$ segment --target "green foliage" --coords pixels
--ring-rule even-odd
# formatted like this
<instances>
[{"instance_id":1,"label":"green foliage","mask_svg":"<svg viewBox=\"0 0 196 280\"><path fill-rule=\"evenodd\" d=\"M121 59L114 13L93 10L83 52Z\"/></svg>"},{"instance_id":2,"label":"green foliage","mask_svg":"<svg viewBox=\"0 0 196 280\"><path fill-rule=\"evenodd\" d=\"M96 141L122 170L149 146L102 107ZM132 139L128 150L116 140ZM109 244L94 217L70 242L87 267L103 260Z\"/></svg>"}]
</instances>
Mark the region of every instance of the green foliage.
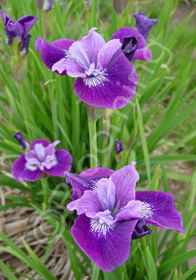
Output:
<instances>
[{"instance_id":1,"label":"green foliage","mask_svg":"<svg viewBox=\"0 0 196 280\"><path fill-rule=\"evenodd\" d=\"M159 190L163 184L166 192L170 192L169 179L186 183L181 200L176 202L177 208L183 215L186 234L166 232L160 237L157 229L153 228L154 234L139 241L133 241L129 260L121 267L110 273L100 272L100 279L137 280L150 279L194 279L196 272L195 267L189 269L189 259L196 256L196 249L187 253L187 245L196 234L194 227L196 186L196 172L192 176L179 174L170 170L171 165L179 161L196 162L195 119L196 98L195 72L196 68L194 48L196 41L193 31L195 27L187 25L193 14L190 14L185 21L176 26L171 23L178 1L161 1L161 7L156 0L153 4L145 4L146 11L142 7L142 12L146 12L152 17L159 17L159 22L153 28L147 43L153 54L153 60L144 63L136 61L134 65L138 73L139 83L136 96L129 105L120 110L112 111L107 110L97 123L98 137L98 157L100 165L117 170L135 159L140 176L140 181L137 187L141 189L145 187L150 190ZM73 157L73 165L72 172L78 173L89 166L89 146L88 123L85 105L73 94L73 79L67 76L60 76L46 68L34 47L35 39L40 35L49 42L62 38L68 38L76 40L87 34L90 27L97 26L99 31L107 41L116 29L125 26L134 26L134 20L130 12L137 12L141 9L139 1L130 1L121 15L116 15L110 1L94 1L92 7L88 6L82 1L69 1L65 9L53 0L54 8L49 12L43 14L36 9L34 0L22 1L16 5L14 0L9 0L3 7L10 16L15 19L27 14L32 14L40 18L31 31L32 35L28 57L28 73L22 84L18 84L14 79L11 72L11 52L10 47L6 45L6 35L1 21L0 35L2 39L0 46L0 60L1 64L0 73L0 107L2 118L0 125L0 148L2 152L0 159L6 166L0 176L0 184L21 191L20 196L7 196L7 204L0 206L0 211L19 206L27 206L36 210L54 229L45 253L45 260L57 234L60 233L65 246L68 250L74 275L77 280L87 274L86 265L91 266L88 258L83 254L75 243L70 233L70 224L72 220L66 211L66 204L70 201L71 193L70 187L66 185L63 178L47 177L46 184L48 196L48 209L56 209L57 205L62 207L61 212L64 222L52 212L43 211L44 195L40 180L34 183L24 182L15 182L9 175L12 162L23 152L12 135L20 130L28 141L32 141L38 138L44 138L54 142L58 138L61 142L59 147L69 150ZM9 248L2 245L0 249L15 256L44 279L56 279L35 254L24 239L25 252L0 232L0 237ZM10 279L15 280L17 274L0 261L0 270ZM123 154L119 156L115 155L114 145L117 138L122 141L124 148ZM92 279L97 279L96 268ZM108 137L104 137L106 131Z\"/></svg>"}]
</instances>

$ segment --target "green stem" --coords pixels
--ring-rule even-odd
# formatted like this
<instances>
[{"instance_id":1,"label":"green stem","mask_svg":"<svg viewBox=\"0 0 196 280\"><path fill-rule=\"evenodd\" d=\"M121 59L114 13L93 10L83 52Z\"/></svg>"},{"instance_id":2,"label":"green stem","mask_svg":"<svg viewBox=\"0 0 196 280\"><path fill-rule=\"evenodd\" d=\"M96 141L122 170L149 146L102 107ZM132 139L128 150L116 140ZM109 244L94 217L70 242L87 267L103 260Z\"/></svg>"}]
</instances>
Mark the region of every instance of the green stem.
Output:
<instances>
[{"instance_id":1,"label":"green stem","mask_svg":"<svg viewBox=\"0 0 196 280\"><path fill-rule=\"evenodd\" d=\"M46 178L42 178L41 181L42 188L44 200L43 205L43 210L44 212L47 208L48 203L48 199L47 184L47 180Z\"/></svg>"},{"instance_id":2,"label":"green stem","mask_svg":"<svg viewBox=\"0 0 196 280\"><path fill-rule=\"evenodd\" d=\"M93 168L97 167L97 144L96 127L96 121L90 121L88 122L89 128L89 132L90 148L90 167Z\"/></svg>"},{"instance_id":3,"label":"green stem","mask_svg":"<svg viewBox=\"0 0 196 280\"><path fill-rule=\"evenodd\" d=\"M100 269L93 263L92 264L92 275L91 280L98 280L99 274Z\"/></svg>"}]
</instances>

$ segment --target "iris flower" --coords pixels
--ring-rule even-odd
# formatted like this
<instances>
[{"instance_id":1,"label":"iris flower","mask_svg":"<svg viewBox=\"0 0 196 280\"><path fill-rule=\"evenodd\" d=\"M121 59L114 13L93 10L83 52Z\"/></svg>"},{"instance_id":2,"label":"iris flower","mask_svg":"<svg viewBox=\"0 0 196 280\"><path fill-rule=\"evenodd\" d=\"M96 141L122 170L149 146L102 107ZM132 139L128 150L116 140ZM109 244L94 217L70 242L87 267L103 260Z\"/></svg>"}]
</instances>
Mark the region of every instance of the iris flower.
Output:
<instances>
[{"instance_id":1,"label":"iris flower","mask_svg":"<svg viewBox=\"0 0 196 280\"><path fill-rule=\"evenodd\" d=\"M30 143L30 150L21 155L17 160L13 163L11 171L13 176L16 181L19 181L20 179L28 181L34 181L38 180L41 176L43 172L47 174L59 177L64 177L66 171L70 171L72 162L72 157L68 151L61 149L55 150L56 145L58 145L61 141L56 141L51 144L48 140L42 139L38 139Z\"/></svg>"},{"instance_id":2,"label":"iris flower","mask_svg":"<svg viewBox=\"0 0 196 280\"><path fill-rule=\"evenodd\" d=\"M138 76L133 66L130 62L132 55L134 59L149 60L152 56L150 50L146 48L146 44L145 40L139 32L135 29L136 38L130 38L134 36L131 28L131 34L127 30L126 37L130 37L124 40L120 33L116 32L109 42L105 42L102 36L96 32L96 28L91 28L87 36L83 37L80 41L75 41L67 39L60 39L55 41L51 44L48 43L40 37L37 38L35 45L36 51L40 51L42 60L47 67L61 75L68 75L77 78L73 88L76 95L85 103L92 106L113 109L118 109L127 105L135 94L138 81ZM134 52L136 52L137 44L140 49L135 58Z\"/></svg>"},{"instance_id":3,"label":"iris flower","mask_svg":"<svg viewBox=\"0 0 196 280\"><path fill-rule=\"evenodd\" d=\"M13 38L15 38L20 46L20 51L23 51L25 55L28 53L29 41L31 37L31 34L28 34L29 31L37 20L37 17L35 17L32 15L27 15L20 18L16 21L12 20L6 13L3 9L1 12L5 30L7 37L7 43L9 46L12 42Z\"/></svg>"},{"instance_id":4,"label":"iris flower","mask_svg":"<svg viewBox=\"0 0 196 280\"><path fill-rule=\"evenodd\" d=\"M139 175L135 168L135 161L132 164L124 167L115 172L106 168L103 173L105 178L100 178L101 168L91 169L85 171L81 174L77 175L66 173L67 181L71 183L74 191L74 200L67 205L68 210L72 211L76 210L78 215L71 229L72 234L75 241L85 254L99 267L105 271L113 271L117 266L121 266L129 257L131 246L131 240L142 236L138 236L139 232L149 231L146 227L146 223L167 229L172 229L184 233L182 218L180 214L175 208L174 200L172 195L164 192L150 191L135 191L136 183L139 179ZM83 185L82 181L86 182Z\"/></svg>"},{"instance_id":5,"label":"iris flower","mask_svg":"<svg viewBox=\"0 0 196 280\"><path fill-rule=\"evenodd\" d=\"M118 154L122 151L123 151L123 146L121 141L119 140L115 140L115 153Z\"/></svg>"},{"instance_id":6,"label":"iris flower","mask_svg":"<svg viewBox=\"0 0 196 280\"><path fill-rule=\"evenodd\" d=\"M136 24L135 28L142 34L145 39L146 39L151 28L156 22L157 24L158 19L152 19L147 17L145 13L140 13L142 12L133 14L136 20Z\"/></svg>"}]
</instances>

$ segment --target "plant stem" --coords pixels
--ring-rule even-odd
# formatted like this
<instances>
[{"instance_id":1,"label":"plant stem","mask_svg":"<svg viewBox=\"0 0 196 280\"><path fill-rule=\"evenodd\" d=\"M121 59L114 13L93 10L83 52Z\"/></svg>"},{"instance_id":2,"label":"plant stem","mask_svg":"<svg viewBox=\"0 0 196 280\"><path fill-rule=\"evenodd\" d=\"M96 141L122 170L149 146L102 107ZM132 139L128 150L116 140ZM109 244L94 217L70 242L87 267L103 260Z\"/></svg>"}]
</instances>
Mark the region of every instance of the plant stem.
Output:
<instances>
[{"instance_id":1,"label":"plant stem","mask_svg":"<svg viewBox=\"0 0 196 280\"><path fill-rule=\"evenodd\" d=\"M98 280L99 274L100 269L93 263L92 264L92 275L91 280Z\"/></svg>"},{"instance_id":2,"label":"plant stem","mask_svg":"<svg viewBox=\"0 0 196 280\"><path fill-rule=\"evenodd\" d=\"M46 178L42 178L41 181L42 189L44 198L43 207L43 211L45 211L47 209L48 199L47 184L46 180L48 180Z\"/></svg>"},{"instance_id":3,"label":"plant stem","mask_svg":"<svg viewBox=\"0 0 196 280\"><path fill-rule=\"evenodd\" d=\"M90 148L90 167L93 168L97 167L97 144L96 127L96 121L90 121L88 122L89 128L89 132Z\"/></svg>"}]
</instances>

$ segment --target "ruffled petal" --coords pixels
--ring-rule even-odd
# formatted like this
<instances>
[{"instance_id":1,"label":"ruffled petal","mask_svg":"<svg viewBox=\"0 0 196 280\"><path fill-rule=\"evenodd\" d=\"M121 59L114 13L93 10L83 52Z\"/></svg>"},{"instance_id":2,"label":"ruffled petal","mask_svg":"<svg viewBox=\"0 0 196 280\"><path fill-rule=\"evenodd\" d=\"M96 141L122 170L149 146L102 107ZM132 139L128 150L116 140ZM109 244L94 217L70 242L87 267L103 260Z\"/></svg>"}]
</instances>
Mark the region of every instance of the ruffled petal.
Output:
<instances>
[{"instance_id":1,"label":"ruffled petal","mask_svg":"<svg viewBox=\"0 0 196 280\"><path fill-rule=\"evenodd\" d=\"M74 91L77 96L84 102L90 105L98 107L113 109L118 109L122 108L128 104L132 99L135 94L136 90L136 86L138 82L138 77L136 72L133 66L127 59L121 50L118 50L113 56L104 72L94 77L79 78L75 80L74 87Z\"/></svg>"},{"instance_id":2,"label":"ruffled petal","mask_svg":"<svg viewBox=\"0 0 196 280\"><path fill-rule=\"evenodd\" d=\"M88 58L90 62L90 64L93 63L96 65L97 64L97 60L98 54L101 49L104 45L105 44L105 40L103 38L99 33L95 32L96 28L91 28L89 31L88 35L82 38L80 42L83 49L88 56Z\"/></svg>"},{"instance_id":3,"label":"ruffled petal","mask_svg":"<svg viewBox=\"0 0 196 280\"><path fill-rule=\"evenodd\" d=\"M52 70L52 71L56 71L59 74L65 73L66 71L67 75L68 75L72 77L85 77L86 75L84 71L80 65L74 60L67 60L64 58L62 58L62 59L58 61L53 65Z\"/></svg>"},{"instance_id":4,"label":"ruffled petal","mask_svg":"<svg viewBox=\"0 0 196 280\"><path fill-rule=\"evenodd\" d=\"M27 181L31 181L33 182L37 180L41 177L42 173L42 171L36 167L35 168L37 169L33 170L27 169L26 164L25 155L23 154L14 162L11 169L11 174L12 172L13 177L16 181L23 180Z\"/></svg>"},{"instance_id":5,"label":"ruffled petal","mask_svg":"<svg viewBox=\"0 0 196 280\"><path fill-rule=\"evenodd\" d=\"M140 32L133 28L129 27L123 27L119 29L112 35L111 39L119 39L122 44L123 44L125 36L126 37L132 37L132 36L136 38L139 38L139 42L137 48L140 49L145 47L146 45L146 41L145 39Z\"/></svg>"},{"instance_id":6,"label":"ruffled petal","mask_svg":"<svg viewBox=\"0 0 196 280\"><path fill-rule=\"evenodd\" d=\"M115 205L115 208L119 209L125 207L129 201L134 200L135 198L135 191L136 183L139 179L139 175L136 169L135 168L136 163L134 162L130 165L125 166L112 174L110 178L112 178L111 179L115 185L116 197L116 202L118 202L118 205Z\"/></svg>"},{"instance_id":7,"label":"ruffled petal","mask_svg":"<svg viewBox=\"0 0 196 280\"><path fill-rule=\"evenodd\" d=\"M66 50L70 49L68 48L76 41L69 39L59 39L54 41L50 44L53 46L60 49Z\"/></svg>"},{"instance_id":8,"label":"ruffled petal","mask_svg":"<svg viewBox=\"0 0 196 280\"><path fill-rule=\"evenodd\" d=\"M139 200L143 202L143 213L146 223L148 223L167 229L171 229L184 233L183 222L182 218L179 212L175 209L175 205L173 196L170 194L164 192L148 191L137 191L136 194L136 200Z\"/></svg>"},{"instance_id":9,"label":"ruffled petal","mask_svg":"<svg viewBox=\"0 0 196 280\"><path fill-rule=\"evenodd\" d=\"M136 219L141 219L143 218L142 209L142 202L140 201L130 200L125 207L116 212L115 216L114 223L122 221L126 221Z\"/></svg>"},{"instance_id":10,"label":"ruffled petal","mask_svg":"<svg viewBox=\"0 0 196 280\"><path fill-rule=\"evenodd\" d=\"M65 173L66 171L70 171L72 163L72 158L71 154L67 151L63 149L59 149L58 151L57 149L55 153L57 164L52 167L49 169L45 168L44 171L46 173L50 175L61 177L65 177Z\"/></svg>"},{"instance_id":11,"label":"ruffled petal","mask_svg":"<svg viewBox=\"0 0 196 280\"><path fill-rule=\"evenodd\" d=\"M101 179L102 178L109 178L110 175L114 173L114 171L112 169L100 167L95 167L97 168L90 168L85 170L80 173L80 176L91 179L95 179L97 178Z\"/></svg>"},{"instance_id":12,"label":"ruffled petal","mask_svg":"<svg viewBox=\"0 0 196 280\"><path fill-rule=\"evenodd\" d=\"M66 53L64 49L62 49L58 48L47 42L39 36L36 41L35 43L35 47L36 51L40 51L41 57L44 63L48 68L52 70L53 65L60 60L66 57ZM66 73L66 71L65 71L60 74L65 75Z\"/></svg>"},{"instance_id":13,"label":"ruffled petal","mask_svg":"<svg viewBox=\"0 0 196 280\"><path fill-rule=\"evenodd\" d=\"M73 237L75 241L81 249L97 266L103 270L108 272L114 270L118 266L123 265L125 261L129 258L130 250L131 237L135 227L137 220L126 222L118 223L113 227L107 227L101 226L97 227L96 221L92 219L88 218L83 214L76 219L74 224L71 230Z\"/></svg>"}]
</instances>

